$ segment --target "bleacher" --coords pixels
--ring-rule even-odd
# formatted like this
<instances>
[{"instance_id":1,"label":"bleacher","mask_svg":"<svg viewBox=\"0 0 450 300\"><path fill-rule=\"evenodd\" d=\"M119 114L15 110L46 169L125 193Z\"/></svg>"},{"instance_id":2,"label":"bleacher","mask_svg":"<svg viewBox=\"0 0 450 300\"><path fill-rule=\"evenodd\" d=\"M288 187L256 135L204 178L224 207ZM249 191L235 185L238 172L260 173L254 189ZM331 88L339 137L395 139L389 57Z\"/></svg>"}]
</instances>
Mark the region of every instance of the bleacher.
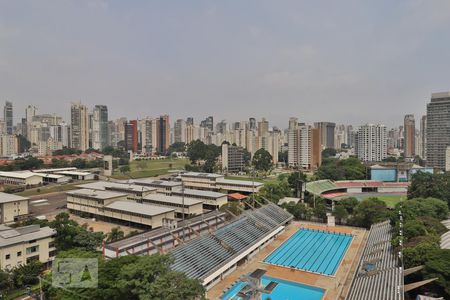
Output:
<instances>
[{"instance_id":1,"label":"bleacher","mask_svg":"<svg viewBox=\"0 0 450 300\"><path fill-rule=\"evenodd\" d=\"M317 181L311 182L306 183L306 190L311 193L317 195L319 195L327 191L334 190L338 188L333 181L329 180L321 180Z\"/></svg>"},{"instance_id":2,"label":"bleacher","mask_svg":"<svg viewBox=\"0 0 450 300\"><path fill-rule=\"evenodd\" d=\"M373 300L391 299L396 300L400 300L404 299L403 290L403 271L399 264L397 256L391 244L392 234L392 227L388 221L371 225L367 242L356 273L353 279L351 287L346 300L358 300L362 299Z\"/></svg>"},{"instance_id":3,"label":"bleacher","mask_svg":"<svg viewBox=\"0 0 450 300\"><path fill-rule=\"evenodd\" d=\"M201 236L175 248L171 252L175 260L172 266L173 270L185 273L188 277L202 280L228 262L254 245L284 224L292 219L292 215L288 213L281 208L274 204L269 204L257 209L245 211L242 215L213 233L209 233Z\"/></svg>"}]
</instances>

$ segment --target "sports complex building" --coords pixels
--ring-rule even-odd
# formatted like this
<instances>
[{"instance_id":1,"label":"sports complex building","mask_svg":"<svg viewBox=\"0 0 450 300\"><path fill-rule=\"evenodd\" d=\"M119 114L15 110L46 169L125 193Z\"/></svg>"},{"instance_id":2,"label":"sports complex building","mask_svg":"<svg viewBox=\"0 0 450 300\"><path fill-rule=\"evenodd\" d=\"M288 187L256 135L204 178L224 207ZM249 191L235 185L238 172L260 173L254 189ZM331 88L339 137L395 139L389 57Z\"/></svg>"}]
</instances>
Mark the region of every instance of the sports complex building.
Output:
<instances>
[{"instance_id":1,"label":"sports complex building","mask_svg":"<svg viewBox=\"0 0 450 300\"><path fill-rule=\"evenodd\" d=\"M103 253L106 258L111 258L128 255L151 255L157 253L169 253L174 257L173 269L185 273L188 277L200 280L207 291L207 299L257 299L248 297L252 287L246 280L250 278L259 282L260 287L264 287L261 299L304 299L308 300L341 299L395 299L402 300L404 287L403 280L403 271L398 263L397 254L391 246L392 228L388 222L376 224L369 231L362 228L339 226L327 226L323 224L293 221L293 216L277 205L271 203L255 208L243 211L240 216L229 218L221 211L214 211L179 222L173 227L163 227L120 240L103 246Z\"/></svg>"},{"instance_id":2,"label":"sports complex building","mask_svg":"<svg viewBox=\"0 0 450 300\"><path fill-rule=\"evenodd\" d=\"M367 197L372 196L378 197L382 196L401 197L406 195L409 184L408 182L387 182L375 180L362 180L342 181L320 180L306 183L306 191L316 196L322 197L326 199L337 200L342 198L351 196L361 200Z\"/></svg>"}]
</instances>

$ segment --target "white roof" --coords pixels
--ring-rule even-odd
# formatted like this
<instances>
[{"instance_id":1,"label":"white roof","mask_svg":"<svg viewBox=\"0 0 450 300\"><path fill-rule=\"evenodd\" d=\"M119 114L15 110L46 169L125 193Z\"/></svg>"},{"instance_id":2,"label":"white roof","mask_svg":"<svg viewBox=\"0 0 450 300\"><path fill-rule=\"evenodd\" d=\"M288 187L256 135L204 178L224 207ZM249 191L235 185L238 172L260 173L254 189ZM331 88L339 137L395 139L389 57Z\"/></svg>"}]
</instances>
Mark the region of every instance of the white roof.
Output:
<instances>
[{"instance_id":1,"label":"white roof","mask_svg":"<svg viewBox=\"0 0 450 300\"><path fill-rule=\"evenodd\" d=\"M162 180L151 178L140 178L142 179L137 179L131 180L128 182L134 183L138 185L147 185L145 184L151 185L164 187L168 186L167 187L181 186L182 184L181 182L173 181Z\"/></svg>"},{"instance_id":2,"label":"white roof","mask_svg":"<svg viewBox=\"0 0 450 300\"><path fill-rule=\"evenodd\" d=\"M167 203L170 204L170 203L182 205L183 203L183 198L178 196L168 196L161 194L150 194L143 197L144 200L150 200ZM184 200L184 205L186 206L190 206L200 204L204 203L203 202L203 201L185 197Z\"/></svg>"},{"instance_id":3,"label":"white roof","mask_svg":"<svg viewBox=\"0 0 450 300\"><path fill-rule=\"evenodd\" d=\"M56 234L55 230L48 227L39 228L39 225L29 225L31 226L26 226L13 229L6 230L0 231L0 247L8 246L32 240L40 239L50 237Z\"/></svg>"},{"instance_id":4,"label":"white roof","mask_svg":"<svg viewBox=\"0 0 450 300\"><path fill-rule=\"evenodd\" d=\"M0 203L7 203L11 202L20 201L28 200L29 198L24 197L12 194L11 194L0 192Z\"/></svg>"},{"instance_id":5,"label":"white roof","mask_svg":"<svg viewBox=\"0 0 450 300\"><path fill-rule=\"evenodd\" d=\"M26 179L30 178L34 176L40 176L30 171L9 172L0 171L0 177L8 177L22 179Z\"/></svg>"},{"instance_id":6,"label":"white roof","mask_svg":"<svg viewBox=\"0 0 450 300\"><path fill-rule=\"evenodd\" d=\"M216 181L219 184L227 184L245 186L250 186L248 187L256 186L254 187L262 186L263 184L263 183L255 181L254 182L250 181L240 180L222 179Z\"/></svg>"},{"instance_id":7,"label":"white roof","mask_svg":"<svg viewBox=\"0 0 450 300\"><path fill-rule=\"evenodd\" d=\"M77 189L79 190L75 190L66 192L66 194L76 196L85 196L101 200L110 199L120 197L126 197L127 195L128 194L110 191L95 190L89 189Z\"/></svg>"},{"instance_id":8,"label":"white roof","mask_svg":"<svg viewBox=\"0 0 450 300\"><path fill-rule=\"evenodd\" d=\"M75 167L67 167L65 168L53 168L45 169L33 170L33 172L38 173L46 173L50 172L50 173L54 172L63 171L73 171L78 169Z\"/></svg>"},{"instance_id":9,"label":"white roof","mask_svg":"<svg viewBox=\"0 0 450 300\"><path fill-rule=\"evenodd\" d=\"M218 198L225 197L228 195L222 193L204 190L186 189L184 189L184 191L185 195L194 196L201 196L213 198ZM180 189L172 192L173 194L182 195L182 189Z\"/></svg>"},{"instance_id":10,"label":"white roof","mask_svg":"<svg viewBox=\"0 0 450 300\"><path fill-rule=\"evenodd\" d=\"M297 204L300 200L299 198L289 197L285 197L283 198L278 201L278 205L280 205L286 203L295 202Z\"/></svg>"},{"instance_id":11,"label":"white roof","mask_svg":"<svg viewBox=\"0 0 450 300\"><path fill-rule=\"evenodd\" d=\"M219 178L224 177L224 175L212 173L208 173L194 172L189 172L181 174L181 177L196 177L213 178Z\"/></svg>"},{"instance_id":12,"label":"white roof","mask_svg":"<svg viewBox=\"0 0 450 300\"><path fill-rule=\"evenodd\" d=\"M32 173L42 177L58 179L63 178L67 177L63 175L62 175L47 173L42 173L34 172Z\"/></svg>"},{"instance_id":13,"label":"white roof","mask_svg":"<svg viewBox=\"0 0 450 300\"><path fill-rule=\"evenodd\" d=\"M102 181L98 181L96 182L95 182L84 184L77 185L77 187L84 189L105 190L107 190L107 188L113 188L120 189L126 191L134 191L138 192L147 191L154 191L157 189L155 188L147 187L143 186L139 186L134 184L129 184L112 182Z\"/></svg>"},{"instance_id":14,"label":"white roof","mask_svg":"<svg viewBox=\"0 0 450 300\"><path fill-rule=\"evenodd\" d=\"M118 200L120 201L116 201L104 207L108 208L134 213L150 216L154 216L174 211L174 209L165 207L148 204L143 204L132 201L122 201Z\"/></svg>"},{"instance_id":15,"label":"white roof","mask_svg":"<svg viewBox=\"0 0 450 300\"><path fill-rule=\"evenodd\" d=\"M61 172L56 172L57 174L70 175L85 176L93 174L89 172L75 171L59 171Z\"/></svg>"}]
</instances>

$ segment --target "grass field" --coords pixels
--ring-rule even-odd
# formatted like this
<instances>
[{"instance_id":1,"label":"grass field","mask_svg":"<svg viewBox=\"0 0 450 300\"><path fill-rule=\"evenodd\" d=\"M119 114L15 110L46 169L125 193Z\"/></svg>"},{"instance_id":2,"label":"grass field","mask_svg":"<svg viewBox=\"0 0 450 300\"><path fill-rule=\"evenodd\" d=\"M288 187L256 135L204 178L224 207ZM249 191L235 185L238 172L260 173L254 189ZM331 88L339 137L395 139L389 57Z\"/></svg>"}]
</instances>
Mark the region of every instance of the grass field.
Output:
<instances>
[{"instance_id":1,"label":"grass field","mask_svg":"<svg viewBox=\"0 0 450 300\"><path fill-rule=\"evenodd\" d=\"M403 200L402 199L402 198L404 199L407 197L404 195L379 195L375 196L365 197L363 198L366 199L372 197L376 197L381 200L384 201L389 208L394 208L396 204Z\"/></svg>"},{"instance_id":2,"label":"grass field","mask_svg":"<svg viewBox=\"0 0 450 300\"><path fill-rule=\"evenodd\" d=\"M184 166L190 162L186 159L162 159L160 160L146 160L132 161L130 164L130 173L125 174L121 174L118 170L113 173L113 178L120 179L151 177L167 174L171 170L175 170L184 169Z\"/></svg>"}]
</instances>

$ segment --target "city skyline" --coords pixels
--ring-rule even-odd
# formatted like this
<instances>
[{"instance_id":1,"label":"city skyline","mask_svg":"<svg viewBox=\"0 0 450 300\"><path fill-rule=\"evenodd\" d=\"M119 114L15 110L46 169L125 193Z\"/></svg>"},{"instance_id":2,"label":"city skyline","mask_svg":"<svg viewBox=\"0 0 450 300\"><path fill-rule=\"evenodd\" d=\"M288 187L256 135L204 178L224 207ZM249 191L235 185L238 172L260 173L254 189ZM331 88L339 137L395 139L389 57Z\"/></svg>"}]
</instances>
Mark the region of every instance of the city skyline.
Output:
<instances>
[{"instance_id":1,"label":"city skyline","mask_svg":"<svg viewBox=\"0 0 450 300\"><path fill-rule=\"evenodd\" d=\"M258 119L265 117L281 128L289 117L294 116L307 123L326 121L348 124L382 123L390 127L401 123L405 114L425 115L425 104L432 93L449 89L442 63L450 59L449 43L441 35L450 24L450 5L447 1L435 2L431 6L426 2L393 3L385 1L374 3L306 3L286 2L281 5L232 2L189 5L185 3L142 3L131 6L115 2L94 1L82 2L40 2L36 3L3 2L0 6L0 44L5 45L0 52L0 100L14 102L15 119L30 103L40 107L42 111L52 111L68 120L70 102L81 101L87 105L101 104L111 107L110 120L123 116L132 119L145 117L144 112L149 115L170 114L172 120L192 116L197 120L213 114L217 119L240 120L252 116ZM390 13L380 18L376 15L388 8ZM358 23L356 28L349 18Z\"/></svg>"}]
</instances>

